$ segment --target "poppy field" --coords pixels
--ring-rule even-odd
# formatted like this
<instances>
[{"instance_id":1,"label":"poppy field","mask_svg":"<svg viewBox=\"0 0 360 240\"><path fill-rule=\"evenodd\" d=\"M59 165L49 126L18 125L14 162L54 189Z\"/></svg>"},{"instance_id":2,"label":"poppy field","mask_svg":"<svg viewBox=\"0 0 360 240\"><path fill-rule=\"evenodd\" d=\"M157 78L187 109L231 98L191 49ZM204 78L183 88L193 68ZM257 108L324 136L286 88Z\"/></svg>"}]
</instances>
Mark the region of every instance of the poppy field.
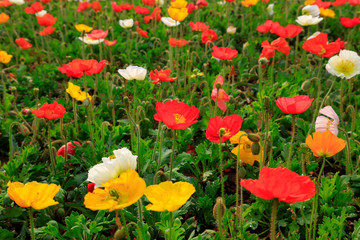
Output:
<instances>
[{"instance_id":1,"label":"poppy field","mask_svg":"<svg viewBox=\"0 0 360 240\"><path fill-rule=\"evenodd\" d=\"M57 0L0 0L0 214L0 239L62 240L73 239L115 240L124 239L153 240L255 239L326 240L360 240L360 112L360 55L360 0L284 0L280 1L270 0L133 0L129 1Z\"/></svg>"}]
</instances>

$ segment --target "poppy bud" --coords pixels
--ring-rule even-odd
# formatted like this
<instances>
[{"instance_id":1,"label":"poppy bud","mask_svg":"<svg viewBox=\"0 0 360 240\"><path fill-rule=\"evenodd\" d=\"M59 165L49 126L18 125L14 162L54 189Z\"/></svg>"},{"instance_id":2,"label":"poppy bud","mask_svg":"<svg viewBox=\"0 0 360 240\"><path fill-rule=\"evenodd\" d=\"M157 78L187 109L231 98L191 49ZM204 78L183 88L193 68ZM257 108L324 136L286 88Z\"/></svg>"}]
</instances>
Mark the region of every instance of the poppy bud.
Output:
<instances>
[{"instance_id":1,"label":"poppy bud","mask_svg":"<svg viewBox=\"0 0 360 240\"><path fill-rule=\"evenodd\" d=\"M218 90L222 88L222 87L221 83L216 83L216 89Z\"/></svg>"},{"instance_id":2,"label":"poppy bud","mask_svg":"<svg viewBox=\"0 0 360 240\"><path fill-rule=\"evenodd\" d=\"M239 177L242 179L245 178L246 174L247 173L245 168L244 167L240 167L239 170L238 175L239 173Z\"/></svg>"},{"instance_id":3,"label":"poppy bud","mask_svg":"<svg viewBox=\"0 0 360 240\"><path fill-rule=\"evenodd\" d=\"M330 88L333 83L334 80L328 79L326 82L326 87L329 88Z\"/></svg>"},{"instance_id":4,"label":"poppy bud","mask_svg":"<svg viewBox=\"0 0 360 240\"><path fill-rule=\"evenodd\" d=\"M123 228L117 230L114 235L114 239L117 240L122 240L126 238L126 234L125 227L121 227Z\"/></svg>"},{"instance_id":5,"label":"poppy bud","mask_svg":"<svg viewBox=\"0 0 360 240\"><path fill-rule=\"evenodd\" d=\"M58 208L57 211L58 215L61 217L65 216L65 212L64 208ZM55 220L54 222L57 224L57 223Z\"/></svg>"},{"instance_id":6,"label":"poppy bud","mask_svg":"<svg viewBox=\"0 0 360 240\"><path fill-rule=\"evenodd\" d=\"M33 88L33 93L35 98L38 98L39 88Z\"/></svg>"},{"instance_id":7,"label":"poppy bud","mask_svg":"<svg viewBox=\"0 0 360 240\"><path fill-rule=\"evenodd\" d=\"M260 152L260 144L258 142L254 142L251 147L252 154L254 155L258 155Z\"/></svg>"},{"instance_id":8,"label":"poppy bud","mask_svg":"<svg viewBox=\"0 0 360 240\"><path fill-rule=\"evenodd\" d=\"M342 102L345 104L347 104L349 99L348 96L345 96L342 98Z\"/></svg>"},{"instance_id":9,"label":"poppy bud","mask_svg":"<svg viewBox=\"0 0 360 240\"><path fill-rule=\"evenodd\" d=\"M310 80L306 80L302 83L301 88L303 91L308 91L312 86L312 81Z\"/></svg>"},{"instance_id":10,"label":"poppy bud","mask_svg":"<svg viewBox=\"0 0 360 240\"><path fill-rule=\"evenodd\" d=\"M234 104L236 101L236 100L233 96L229 96L230 100L229 101L230 104Z\"/></svg>"},{"instance_id":11,"label":"poppy bud","mask_svg":"<svg viewBox=\"0 0 360 240\"><path fill-rule=\"evenodd\" d=\"M213 208L213 215L216 220L218 223L221 222L226 211L226 207L222 198L220 197L219 196L216 200L216 202Z\"/></svg>"},{"instance_id":12,"label":"poppy bud","mask_svg":"<svg viewBox=\"0 0 360 240\"><path fill-rule=\"evenodd\" d=\"M139 111L140 115L141 119L146 119L146 114L143 108L141 106L141 110ZM139 108L137 109L139 110Z\"/></svg>"},{"instance_id":13,"label":"poppy bud","mask_svg":"<svg viewBox=\"0 0 360 240\"><path fill-rule=\"evenodd\" d=\"M90 103L90 102L89 98L86 98L83 103L82 105L85 107L88 107Z\"/></svg>"},{"instance_id":14,"label":"poppy bud","mask_svg":"<svg viewBox=\"0 0 360 240\"><path fill-rule=\"evenodd\" d=\"M201 115L205 114L204 113L205 108L204 105L201 105L199 108L199 114Z\"/></svg>"},{"instance_id":15,"label":"poppy bud","mask_svg":"<svg viewBox=\"0 0 360 240\"><path fill-rule=\"evenodd\" d=\"M199 86L200 90L201 89L209 88L209 86L207 82L207 80L206 82L205 80L201 82Z\"/></svg>"},{"instance_id":16,"label":"poppy bud","mask_svg":"<svg viewBox=\"0 0 360 240\"><path fill-rule=\"evenodd\" d=\"M87 186L87 193L90 193L88 192L92 193L94 191L95 187L96 184L94 183L89 183Z\"/></svg>"},{"instance_id":17,"label":"poppy bud","mask_svg":"<svg viewBox=\"0 0 360 240\"><path fill-rule=\"evenodd\" d=\"M29 115L27 116L31 115L31 110L27 108L23 110L22 113L24 115Z\"/></svg>"},{"instance_id":18,"label":"poppy bud","mask_svg":"<svg viewBox=\"0 0 360 240\"><path fill-rule=\"evenodd\" d=\"M112 100L110 100L107 105L108 109L113 109L114 107L114 101Z\"/></svg>"},{"instance_id":19,"label":"poppy bud","mask_svg":"<svg viewBox=\"0 0 360 240\"><path fill-rule=\"evenodd\" d=\"M262 57L259 59L259 63L262 65L266 65L265 64L269 63L269 61L266 57Z\"/></svg>"},{"instance_id":20,"label":"poppy bud","mask_svg":"<svg viewBox=\"0 0 360 240\"><path fill-rule=\"evenodd\" d=\"M247 136L249 139L250 140L253 142L259 142L261 139L259 135L257 134L248 134L248 136Z\"/></svg>"},{"instance_id":21,"label":"poppy bud","mask_svg":"<svg viewBox=\"0 0 360 240\"><path fill-rule=\"evenodd\" d=\"M129 99L126 95L123 99L124 101L125 107L128 108L129 106Z\"/></svg>"},{"instance_id":22,"label":"poppy bud","mask_svg":"<svg viewBox=\"0 0 360 240\"><path fill-rule=\"evenodd\" d=\"M301 143L300 146L299 150L301 154L302 153L307 153L305 152L309 149L306 143Z\"/></svg>"},{"instance_id":23,"label":"poppy bud","mask_svg":"<svg viewBox=\"0 0 360 240\"><path fill-rule=\"evenodd\" d=\"M21 126L20 124L20 131L24 137L25 136L26 136L30 134L30 132L29 128L22 124Z\"/></svg>"},{"instance_id":24,"label":"poppy bud","mask_svg":"<svg viewBox=\"0 0 360 240\"><path fill-rule=\"evenodd\" d=\"M265 96L264 99L264 108L267 110L271 109L270 108L270 98L267 96Z\"/></svg>"}]
</instances>

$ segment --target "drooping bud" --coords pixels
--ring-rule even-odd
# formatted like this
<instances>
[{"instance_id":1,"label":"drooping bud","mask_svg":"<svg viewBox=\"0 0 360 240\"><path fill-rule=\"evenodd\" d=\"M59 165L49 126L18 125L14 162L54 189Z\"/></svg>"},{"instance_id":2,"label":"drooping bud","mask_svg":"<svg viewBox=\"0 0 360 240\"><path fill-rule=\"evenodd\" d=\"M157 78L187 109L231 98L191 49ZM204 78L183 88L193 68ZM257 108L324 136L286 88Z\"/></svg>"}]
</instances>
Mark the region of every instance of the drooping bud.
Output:
<instances>
[{"instance_id":1,"label":"drooping bud","mask_svg":"<svg viewBox=\"0 0 360 240\"><path fill-rule=\"evenodd\" d=\"M251 150L253 155L258 155L260 152L260 144L258 142L254 142L252 145Z\"/></svg>"},{"instance_id":2,"label":"drooping bud","mask_svg":"<svg viewBox=\"0 0 360 240\"><path fill-rule=\"evenodd\" d=\"M89 98L86 98L83 102L83 104L82 104L84 107L88 107L90 104L90 102Z\"/></svg>"},{"instance_id":3,"label":"drooping bud","mask_svg":"<svg viewBox=\"0 0 360 240\"><path fill-rule=\"evenodd\" d=\"M126 239L126 234L125 227L121 227L123 228L117 230L114 235L115 240L121 240Z\"/></svg>"},{"instance_id":4,"label":"drooping bud","mask_svg":"<svg viewBox=\"0 0 360 240\"><path fill-rule=\"evenodd\" d=\"M107 105L108 109L113 109L114 107L114 101L112 100L110 100Z\"/></svg>"},{"instance_id":5,"label":"drooping bud","mask_svg":"<svg viewBox=\"0 0 360 240\"><path fill-rule=\"evenodd\" d=\"M126 109L127 108L129 107L129 99L126 95L123 99Z\"/></svg>"},{"instance_id":6,"label":"drooping bud","mask_svg":"<svg viewBox=\"0 0 360 240\"><path fill-rule=\"evenodd\" d=\"M258 134L254 134L250 133L251 134L248 134L249 141L250 140L253 142L259 142L261 139L259 135Z\"/></svg>"},{"instance_id":7,"label":"drooping bud","mask_svg":"<svg viewBox=\"0 0 360 240\"><path fill-rule=\"evenodd\" d=\"M226 207L222 198L220 197L219 196L216 200L216 202L213 208L213 215L216 220L218 223L221 222L226 211Z\"/></svg>"},{"instance_id":8,"label":"drooping bud","mask_svg":"<svg viewBox=\"0 0 360 240\"><path fill-rule=\"evenodd\" d=\"M301 88L303 91L308 91L312 86L312 81L308 79L309 80L306 80L302 83Z\"/></svg>"},{"instance_id":9,"label":"drooping bud","mask_svg":"<svg viewBox=\"0 0 360 240\"><path fill-rule=\"evenodd\" d=\"M202 81L199 86L200 89L204 89L209 87L208 83L206 81Z\"/></svg>"}]
</instances>

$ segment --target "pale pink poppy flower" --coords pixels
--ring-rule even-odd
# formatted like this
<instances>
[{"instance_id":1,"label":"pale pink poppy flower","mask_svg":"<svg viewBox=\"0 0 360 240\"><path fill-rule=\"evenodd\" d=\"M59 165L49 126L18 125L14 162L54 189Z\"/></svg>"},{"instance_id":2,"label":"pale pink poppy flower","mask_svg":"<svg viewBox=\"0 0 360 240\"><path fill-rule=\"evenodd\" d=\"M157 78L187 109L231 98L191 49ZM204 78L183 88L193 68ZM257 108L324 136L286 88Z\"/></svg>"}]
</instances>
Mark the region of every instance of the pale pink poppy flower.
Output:
<instances>
[{"instance_id":1,"label":"pale pink poppy flower","mask_svg":"<svg viewBox=\"0 0 360 240\"><path fill-rule=\"evenodd\" d=\"M226 112L227 106L226 107L226 102L230 100L228 94L221 88L218 93L218 91L216 87L217 83L220 83L222 87L223 83L223 78L220 74L216 79L214 83L212 92L211 97L213 101L214 99L215 103L217 99L217 106L224 112Z\"/></svg>"},{"instance_id":2,"label":"pale pink poppy flower","mask_svg":"<svg viewBox=\"0 0 360 240\"><path fill-rule=\"evenodd\" d=\"M335 135L337 136L338 134L338 129L337 127L339 123L339 117L331 106L327 106L323 108L318 112L326 116L321 116L317 117L315 124L315 131L317 132L321 132L321 133L326 131L329 130Z\"/></svg>"}]
</instances>

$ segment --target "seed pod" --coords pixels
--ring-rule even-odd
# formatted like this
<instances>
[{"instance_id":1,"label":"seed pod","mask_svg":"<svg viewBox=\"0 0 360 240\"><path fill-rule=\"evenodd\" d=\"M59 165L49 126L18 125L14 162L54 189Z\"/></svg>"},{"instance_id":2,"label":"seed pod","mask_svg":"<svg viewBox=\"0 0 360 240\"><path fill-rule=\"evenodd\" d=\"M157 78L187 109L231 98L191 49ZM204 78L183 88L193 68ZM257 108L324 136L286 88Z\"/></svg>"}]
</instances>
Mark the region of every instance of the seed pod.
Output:
<instances>
[{"instance_id":1,"label":"seed pod","mask_svg":"<svg viewBox=\"0 0 360 240\"><path fill-rule=\"evenodd\" d=\"M216 89L218 90L222 88L222 87L221 83L216 83Z\"/></svg>"},{"instance_id":2,"label":"seed pod","mask_svg":"<svg viewBox=\"0 0 360 240\"><path fill-rule=\"evenodd\" d=\"M123 228L117 230L114 235L115 240L121 240L126 239L126 234L125 227L121 227Z\"/></svg>"},{"instance_id":3,"label":"seed pod","mask_svg":"<svg viewBox=\"0 0 360 240\"><path fill-rule=\"evenodd\" d=\"M257 134L249 134L247 135L250 141L251 140L253 142L259 142L261 139L259 135Z\"/></svg>"},{"instance_id":4,"label":"seed pod","mask_svg":"<svg viewBox=\"0 0 360 240\"><path fill-rule=\"evenodd\" d=\"M310 80L306 80L302 83L301 88L303 91L308 91L312 86L312 81Z\"/></svg>"},{"instance_id":5,"label":"seed pod","mask_svg":"<svg viewBox=\"0 0 360 240\"><path fill-rule=\"evenodd\" d=\"M112 100L110 100L107 105L108 109L113 109L114 107L114 101Z\"/></svg>"},{"instance_id":6,"label":"seed pod","mask_svg":"<svg viewBox=\"0 0 360 240\"><path fill-rule=\"evenodd\" d=\"M260 144L258 142L254 142L252 145L251 150L253 155L258 155L260 152Z\"/></svg>"},{"instance_id":7,"label":"seed pod","mask_svg":"<svg viewBox=\"0 0 360 240\"><path fill-rule=\"evenodd\" d=\"M217 222L219 223L222 219L226 211L226 207L224 203L222 198L220 197L219 196L216 200L216 202L213 208L213 215Z\"/></svg>"}]
</instances>

